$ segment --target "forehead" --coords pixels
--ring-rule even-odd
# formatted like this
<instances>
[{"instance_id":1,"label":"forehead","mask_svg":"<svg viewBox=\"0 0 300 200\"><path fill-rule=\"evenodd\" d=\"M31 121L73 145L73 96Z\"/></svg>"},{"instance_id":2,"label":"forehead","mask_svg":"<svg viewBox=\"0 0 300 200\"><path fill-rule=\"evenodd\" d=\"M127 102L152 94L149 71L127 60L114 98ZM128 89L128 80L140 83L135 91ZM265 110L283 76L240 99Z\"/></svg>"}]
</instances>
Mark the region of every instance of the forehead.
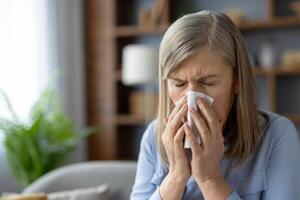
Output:
<instances>
[{"instance_id":1,"label":"forehead","mask_svg":"<svg viewBox=\"0 0 300 200\"><path fill-rule=\"evenodd\" d=\"M175 70L171 73L170 78L175 77L187 75L202 76L213 74L220 74L225 71L231 69L228 65L220 55L211 51L205 50L201 51L200 51L186 59L177 66Z\"/></svg>"}]
</instances>

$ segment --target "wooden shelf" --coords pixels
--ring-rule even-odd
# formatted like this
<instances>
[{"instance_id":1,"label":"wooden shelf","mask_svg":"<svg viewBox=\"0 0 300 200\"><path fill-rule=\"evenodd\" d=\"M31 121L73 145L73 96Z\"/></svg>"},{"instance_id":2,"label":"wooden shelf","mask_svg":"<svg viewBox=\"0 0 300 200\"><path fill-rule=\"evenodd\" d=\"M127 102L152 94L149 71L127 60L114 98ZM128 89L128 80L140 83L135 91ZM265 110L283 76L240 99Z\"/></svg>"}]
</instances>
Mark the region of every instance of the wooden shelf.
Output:
<instances>
[{"instance_id":1,"label":"wooden shelf","mask_svg":"<svg viewBox=\"0 0 300 200\"><path fill-rule=\"evenodd\" d=\"M284 69L284 67L278 66L277 66L272 69L263 69L258 67L254 67L253 70L254 75L257 76L265 76L269 75L278 76L300 76L300 66L299 69Z\"/></svg>"},{"instance_id":2,"label":"wooden shelf","mask_svg":"<svg viewBox=\"0 0 300 200\"><path fill-rule=\"evenodd\" d=\"M158 35L162 34L168 29L169 25L164 25L157 27L147 27L132 25L130 26L120 26L115 29L115 36L118 37L133 37L137 36Z\"/></svg>"},{"instance_id":3,"label":"wooden shelf","mask_svg":"<svg viewBox=\"0 0 300 200\"><path fill-rule=\"evenodd\" d=\"M238 26L242 31L245 30L265 29L276 28L289 27L296 26L300 26L300 17L288 16L286 17L278 17L271 20L261 21L246 21L239 25ZM164 25L157 27L146 27L134 25L126 25L124 26L120 26L116 27L114 32L116 37L131 37L153 35L158 35L162 34L167 30L170 25Z\"/></svg>"},{"instance_id":4,"label":"wooden shelf","mask_svg":"<svg viewBox=\"0 0 300 200\"><path fill-rule=\"evenodd\" d=\"M300 76L300 66L299 69L284 69L284 68L279 66L275 66L274 69L263 69L260 67L253 67L253 72L255 76L265 76L269 75L282 76ZM122 72L121 70L117 70L115 73L115 81L121 81L122 79Z\"/></svg>"},{"instance_id":5,"label":"wooden shelf","mask_svg":"<svg viewBox=\"0 0 300 200\"><path fill-rule=\"evenodd\" d=\"M171 25L166 22L164 26L153 27L149 27L134 25L122 25L116 26L116 24L133 23L133 18L139 13L131 13L138 4L129 0L127 4L122 1L108 0L88 0L84 1L85 17L85 27L86 59L88 67L86 68L87 94L87 124L92 125L101 126L103 129L103 133L89 138L89 159L96 160L112 160L124 158L136 158L137 153L134 153L134 147L130 146L130 142L122 140L121 134L130 134L133 127L146 125L150 120L148 121L141 117L137 117L127 114L117 113L119 106L127 106L127 97L134 88L124 88L119 86L122 80L122 66L118 66L122 61L122 49L125 45L137 42L143 42L137 40L143 37L156 36L161 37ZM274 17L274 10L281 5L275 6L275 0L268 0L267 9L263 11L268 19L264 21L246 21L240 24L239 28L243 33L247 31L266 30L275 28L300 27L300 19L294 16L286 17ZM278 109L277 102L277 86L278 76L287 76L300 75L300 70L283 70L278 68L270 70L258 69L254 69L255 76L261 76L266 79L268 93L265 94L270 101L269 103L271 110L275 111ZM175 7L171 5L171 1L167 0L169 9L166 9L166 15L170 20L172 17L172 13L176 11ZM295 123L300 123L300 115L285 114ZM128 148L128 154L122 154L119 144L121 143ZM126 103L123 104L123 98L126 98ZM108 92L103 93L107 88L109 88ZM111 77L106 75L111 73ZM126 108L121 110L131 110Z\"/></svg>"},{"instance_id":6,"label":"wooden shelf","mask_svg":"<svg viewBox=\"0 0 300 200\"><path fill-rule=\"evenodd\" d=\"M150 122L152 120L146 120L142 118L129 115L123 114L125 115L118 115L116 118L116 124L121 125L144 125Z\"/></svg>"},{"instance_id":7,"label":"wooden shelf","mask_svg":"<svg viewBox=\"0 0 300 200\"><path fill-rule=\"evenodd\" d=\"M286 113L282 114L284 116L290 119L292 122L300 124L300 114L284 114Z\"/></svg>"},{"instance_id":8,"label":"wooden shelf","mask_svg":"<svg viewBox=\"0 0 300 200\"><path fill-rule=\"evenodd\" d=\"M300 26L300 17L292 16L289 16L285 17L277 17L271 20L261 21L246 21L239 25L240 30L250 30L261 29L280 28L287 27Z\"/></svg>"}]
</instances>

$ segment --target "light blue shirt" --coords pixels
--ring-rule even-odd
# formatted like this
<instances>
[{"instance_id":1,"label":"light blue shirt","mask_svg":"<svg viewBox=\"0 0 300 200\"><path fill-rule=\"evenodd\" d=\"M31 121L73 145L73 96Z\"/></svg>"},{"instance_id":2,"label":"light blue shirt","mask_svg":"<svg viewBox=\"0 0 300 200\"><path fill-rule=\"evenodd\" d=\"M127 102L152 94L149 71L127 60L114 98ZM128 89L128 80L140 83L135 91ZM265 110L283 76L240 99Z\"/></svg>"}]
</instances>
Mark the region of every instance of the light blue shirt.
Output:
<instances>
[{"instance_id":1,"label":"light blue shirt","mask_svg":"<svg viewBox=\"0 0 300 200\"><path fill-rule=\"evenodd\" d=\"M233 190L228 200L300 200L300 143L299 136L292 122L282 116L266 111L261 111L267 115L269 119L265 124L263 129L264 135L262 140L257 150L249 156L247 160L243 163L241 167L230 170L234 161L223 158L221 164L221 170L224 177ZM155 138L155 131L157 124L157 120L154 120L147 128L144 134L141 142L137 168L137 172L135 182L130 196L131 200L141 200L143 199L160 200L159 187L161 183L167 174L167 170L163 165L160 159ZM185 187L182 200L199 200L204 199L200 189L193 178L191 176Z\"/></svg>"}]
</instances>

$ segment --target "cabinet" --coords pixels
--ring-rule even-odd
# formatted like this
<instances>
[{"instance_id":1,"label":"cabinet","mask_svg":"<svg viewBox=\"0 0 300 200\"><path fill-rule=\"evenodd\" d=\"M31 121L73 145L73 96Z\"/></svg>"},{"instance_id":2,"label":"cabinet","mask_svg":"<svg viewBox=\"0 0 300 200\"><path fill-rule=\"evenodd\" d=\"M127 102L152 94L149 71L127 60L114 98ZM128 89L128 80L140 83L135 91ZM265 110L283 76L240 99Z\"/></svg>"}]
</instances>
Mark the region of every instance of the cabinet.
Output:
<instances>
[{"instance_id":1,"label":"cabinet","mask_svg":"<svg viewBox=\"0 0 300 200\"><path fill-rule=\"evenodd\" d=\"M121 83L122 62L122 48L128 44L146 42L155 42L158 44L161 37L168 27L170 23L176 19L178 7L183 1L176 0L168 1L168 8L166 11L169 17L163 25L154 28L139 26L137 24L138 15L137 8L145 4L149 4L150 0L100 0L85 0L85 12L86 74L87 108L88 124L97 125L101 126L101 133L92 136L89 140L89 151L90 159L122 159L136 159L139 148L139 143L145 127L148 122L138 117L130 115L129 101L130 93L137 88L125 86ZM259 67L253 68L257 81L257 86L260 96L260 107L285 115L297 124L300 124L300 110L299 105L300 99L299 92L300 70L286 70L278 63L272 69L266 70ZM266 35L273 33L273 30L279 31L279 35L284 35L286 31L300 33L300 18L292 14L286 7L287 1L269 0L254 2L263 4L261 12L265 15L260 19L250 19L241 24L239 27L247 42L247 37L251 38L260 37L255 34ZM229 5L223 5L214 1L193 1L199 10L206 9L219 10ZM287 104L295 104L290 108L284 106ZM299 38L294 39L299 41L296 47L300 48L300 44ZM252 5L257 5L248 1L244 1ZM293 106L299 106L296 110ZM235 5L234 0L231 5Z\"/></svg>"}]
</instances>

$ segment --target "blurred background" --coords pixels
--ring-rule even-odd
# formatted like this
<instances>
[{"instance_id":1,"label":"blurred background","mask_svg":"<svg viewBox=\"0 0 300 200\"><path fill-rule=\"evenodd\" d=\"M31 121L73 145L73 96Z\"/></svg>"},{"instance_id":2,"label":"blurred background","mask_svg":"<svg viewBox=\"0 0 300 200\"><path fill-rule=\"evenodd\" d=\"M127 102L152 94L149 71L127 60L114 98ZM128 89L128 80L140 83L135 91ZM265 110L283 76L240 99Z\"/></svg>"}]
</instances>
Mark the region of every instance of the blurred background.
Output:
<instances>
[{"instance_id":1,"label":"blurred background","mask_svg":"<svg viewBox=\"0 0 300 200\"><path fill-rule=\"evenodd\" d=\"M236 23L245 39L252 65L257 87L259 107L284 115L292 120L299 131L300 123L300 0L230 0L224 1L210 0L70 0L0 0L0 89L6 94L19 122L29 127L32 123L32 108L46 89L50 87L55 93L62 113L71 120L77 130L90 125L100 127L100 132L81 140L73 151L62 161L61 165L91 160L137 160L140 140L147 125L156 116L158 97L158 49L161 38L171 23L185 14L207 9L224 12ZM0 132L0 192L21 192L24 187L12 174L12 170L7 158L6 131ZM10 120L14 119L3 95L0 99L0 117ZM31 149L28 144L23 150Z\"/></svg>"}]
</instances>

